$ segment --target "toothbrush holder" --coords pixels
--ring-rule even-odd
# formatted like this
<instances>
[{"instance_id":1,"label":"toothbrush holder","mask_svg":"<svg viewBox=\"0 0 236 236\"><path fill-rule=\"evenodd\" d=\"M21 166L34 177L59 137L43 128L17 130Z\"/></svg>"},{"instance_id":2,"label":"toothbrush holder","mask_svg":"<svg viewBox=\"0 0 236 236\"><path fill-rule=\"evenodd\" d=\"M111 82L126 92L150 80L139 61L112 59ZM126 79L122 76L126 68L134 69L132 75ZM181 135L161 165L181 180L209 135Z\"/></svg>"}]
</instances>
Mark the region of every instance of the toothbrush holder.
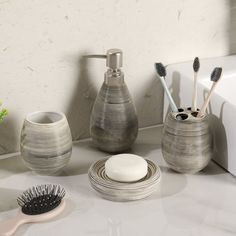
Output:
<instances>
[{"instance_id":1,"label":"toothbrush holder","mask_svg":"<svg viewBox=\"0 0 236 236\"><path fill-rule=\"evenodd\" d=\"M21 133L21 140L20 144L21 148L21 156L26 166L35 172L39 174L46 175L53 175L58 173L69 161L72 151L72 139L70 129L66 117L63 113L59 112L50 112L39 111L30 114L25 118L23 126Z\"/></svg>"},{"instance_id":2,"label":"toothbrush holder","mask_svg":"<svg viewBox=\"0 0 236 236\"><path fill-rule=\"evenodd\" d=\"M213 141L211 132L209 126L209 120L208 115L204 115L204 116L200 118L196 117L198 112L191 112L190 108L184 109L180 108L178 113L170 112L167 116L164 125L162 141L162 150L163 158L172 169L178 172L185 173L195 173L203 169L207 166L213 155Z\"/></svg>"}]
</instances>

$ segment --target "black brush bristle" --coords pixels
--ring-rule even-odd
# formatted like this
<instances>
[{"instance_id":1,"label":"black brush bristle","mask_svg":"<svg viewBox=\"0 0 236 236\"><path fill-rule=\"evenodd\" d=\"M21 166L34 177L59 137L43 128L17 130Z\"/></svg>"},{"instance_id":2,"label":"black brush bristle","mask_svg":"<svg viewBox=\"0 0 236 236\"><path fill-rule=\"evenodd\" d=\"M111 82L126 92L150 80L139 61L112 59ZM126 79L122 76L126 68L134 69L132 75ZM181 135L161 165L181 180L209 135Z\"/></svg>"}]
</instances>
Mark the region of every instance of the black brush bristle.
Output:
<instances>
[{"instance_id":1,"label":"black brush bristle","mask_svg":"<svg viewBox=\"0 0 236 236\"><path fill-rule=\"evenodd\" d=\"M199 71L200 65L199 58L197 57L195 57L193 64L193 69L196 73L197 72Z\"/></svg>"},{"instance_id":2,"label":"black brush bristle","mask_svg":"<svg viewBox=\"0 0 236 236\"><path fill-rule=\"evenodd\" d=\"M222 68L221 67L217 67L212 71L211 76L211 81L217 82L221 76L222 72Z\"/></svg>"},{"instance_id":3,"label":"black brush bristle","mask_svg":"<svg viewBox=\"0 0 236 236\"><path fill-rule=\"evenodd\" d=\"M36 215L45 213L50 211L57 207L61 202L62 199L65 195L65 189L58 185L46 184L45 185L41 185L39 186L33 187L23 192L23 194L17 198L17 201L22 210L23 213L29 215Z\"/></svg>"},{"instance_id":4,"label":"black brush bristle","mask_svg":"<svg viewBox=\"0 0 236 236\"><path fill-rule=\"evenodd\" d=\"M166 70L162 63L155 63L155 68L157 72L160 77L165 77L166 75Z\"/></svg>"}]
</instances>

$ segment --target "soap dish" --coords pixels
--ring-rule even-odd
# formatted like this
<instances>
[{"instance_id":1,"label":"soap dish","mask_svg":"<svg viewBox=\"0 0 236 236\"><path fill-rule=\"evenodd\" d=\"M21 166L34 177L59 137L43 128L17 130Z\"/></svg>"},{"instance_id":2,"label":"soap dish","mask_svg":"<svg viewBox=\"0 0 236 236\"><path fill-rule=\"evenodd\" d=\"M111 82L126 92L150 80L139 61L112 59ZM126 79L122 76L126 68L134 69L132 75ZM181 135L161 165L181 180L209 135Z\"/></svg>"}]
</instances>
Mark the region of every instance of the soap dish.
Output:
<instances>
[{"instance_id":1,"label":"soap dish","mask_svg":"<svg viewBox=\"0 0 236 236\"><path fill-rule=\"evenodd\" d=\"M130 201L142 199L147 197L156 191L161 178L161 173L160 169L156 164L151 161L146 159L148 166L148 172L146 176L138 181L134 182L118 182L111 179L106 175L105 170L105 165L107 158L98 161L93 164L90 168L88 172L89 179L92 187L95 190L104 198L108 200L115 201Z\"/></svg>"}]
</instances>

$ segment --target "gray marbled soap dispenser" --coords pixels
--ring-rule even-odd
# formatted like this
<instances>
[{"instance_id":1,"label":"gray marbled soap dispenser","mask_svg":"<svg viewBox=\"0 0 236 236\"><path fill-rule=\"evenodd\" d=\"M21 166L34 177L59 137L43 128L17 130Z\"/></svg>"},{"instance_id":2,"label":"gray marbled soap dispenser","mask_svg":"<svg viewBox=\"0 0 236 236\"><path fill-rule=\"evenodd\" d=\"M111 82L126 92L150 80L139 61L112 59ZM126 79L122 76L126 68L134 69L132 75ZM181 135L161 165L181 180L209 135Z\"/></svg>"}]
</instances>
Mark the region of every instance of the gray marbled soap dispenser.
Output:
<instances>
[{"instance_id":1,"label":"gray marbled soap dispenser","mask_svg":"<svg viewBox=\"0 0 236 236\"><path fill-rule=\"evenodd\" d=\"M106 55L91 55L90 58L105 58L108 69L105 73L105 79L95 101L92 112L90 122L90 132L92 140L96 147L104 151L115 153L119 153L128 150L136 139L138 131L138 121L135 107L133 103L127 87L124 80L124 75L120 68L122 67L122 51L118 49L109 49Z\"/></svg>"}]
</instances>

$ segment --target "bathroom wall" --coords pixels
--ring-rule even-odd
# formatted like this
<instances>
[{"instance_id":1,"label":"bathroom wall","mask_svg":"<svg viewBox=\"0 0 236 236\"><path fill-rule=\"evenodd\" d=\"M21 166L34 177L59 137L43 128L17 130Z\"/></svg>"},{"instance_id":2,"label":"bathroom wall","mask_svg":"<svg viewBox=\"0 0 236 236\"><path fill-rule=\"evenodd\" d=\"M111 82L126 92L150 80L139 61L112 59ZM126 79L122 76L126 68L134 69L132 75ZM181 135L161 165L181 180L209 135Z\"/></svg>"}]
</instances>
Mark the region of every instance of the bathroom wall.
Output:
<instances>
[{"instance_id":1,"label":"bathroom wall","mask_svg":"<svg viewBox=\"0 0 236 236\"><path fill-rule=\"evenodd\" d=\"M233 6L230 0L204 0L200 1L192 0L148 0L129 0L125 1L113 0L57 0L53 1L43 0L0 0L0 79L1 87L0 98L9 110L9 116L0 126L0 154L17 151L19 146L19 136L23 119L27 113L37 110L60 110L66 113L72 130L74 139L81 139L89 136L89 119L94 100L103 80L103 74L106 68L104 60L86 59L82 56L91 53L105 53L108 48L121 48L124 53L124 68L126 81L136 105L139 118L140 127L154 125L162 122L163 91L153 69L153 62L160 61L166 64L193 59L196 55L201 58L225 55L235 51L236 44L232 42L233 37L231 21L236 19L231 16Z\"/></svg>"},{"instance_id":2,"label":"bathroom wall","mask_svg":"<svg viewBox=\"0 0 236 236\"><path fill-rule=\"evenodd\" d=\"M230 12L229 16L230 14L229 25L229 51L231 54L235 54L236 52L236 35L235 31L236 27L236 1L234 0L230 0Z\"/></svg>"}]
</instances>

